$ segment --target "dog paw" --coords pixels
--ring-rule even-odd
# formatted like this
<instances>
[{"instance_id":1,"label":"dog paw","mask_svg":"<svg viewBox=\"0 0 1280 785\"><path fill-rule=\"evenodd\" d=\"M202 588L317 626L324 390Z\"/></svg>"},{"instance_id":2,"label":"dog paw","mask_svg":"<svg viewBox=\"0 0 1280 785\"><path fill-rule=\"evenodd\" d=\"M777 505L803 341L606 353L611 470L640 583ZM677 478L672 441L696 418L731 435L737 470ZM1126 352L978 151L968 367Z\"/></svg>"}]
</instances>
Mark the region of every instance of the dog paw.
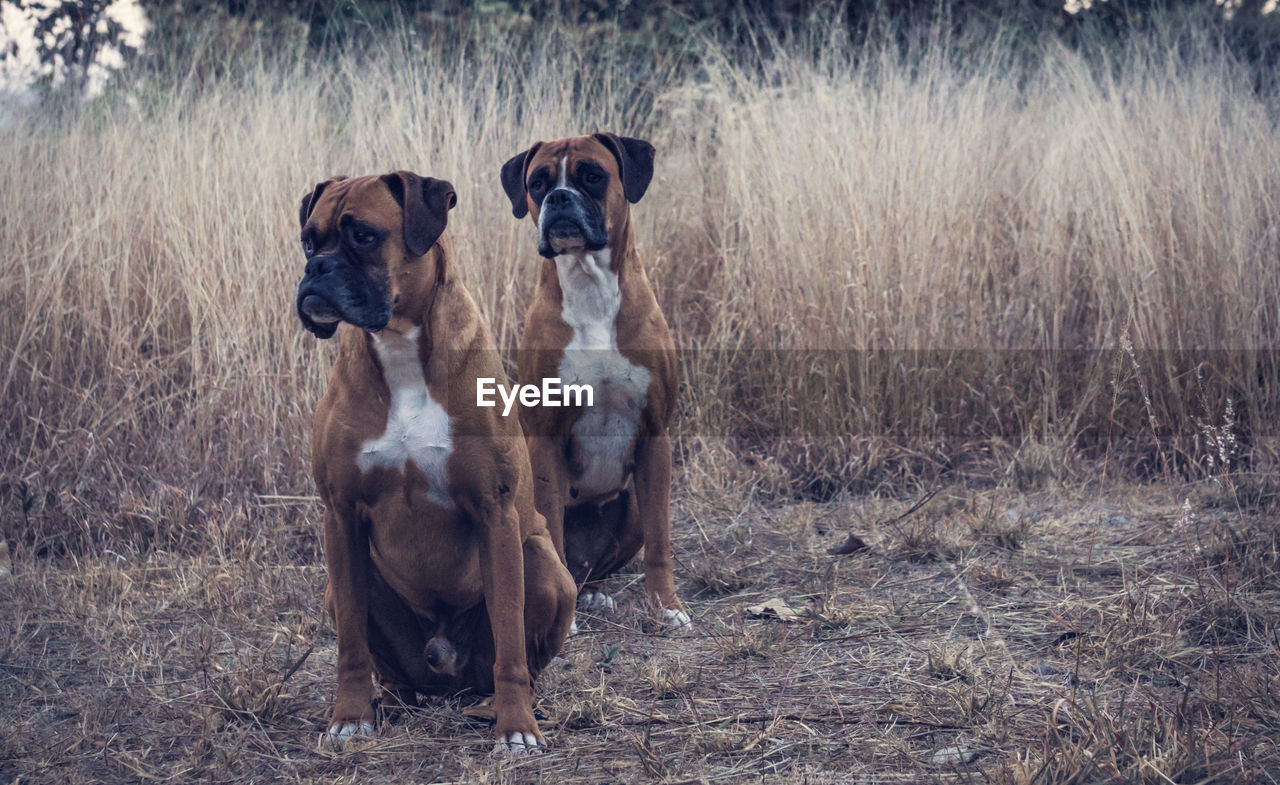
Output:
<instances>
[{"instance_id":1,"label":"dog paw","mask_svg":"<svg viewBox=\"0 0 1280 785\"><path fill-rule=\"evenodd\" d=\"M692 619L683 609L677 609L663 608L663 621L669 627L677 630L692 629Z\"/></svg>"},{"instance_id":2,"label":"dog paw","mask_svg":"<svg viewBox=\"0 0 1280 785\"><path fill-rule=\"evenodd\" d=\"M339 747L351 739L363 737L368 738L373 736L373 724L368 721L340 721L332 724L326 733L321 735L319 743L321 747Z\"/></svg>"},{"instance_id":3,"label":"dog paw","mask_svg":"<svg viewBox=\"0 0 1280 785\"><path fill-rule=\"evenodd\" d=\"M579 629L575 618L572 622L566 637L570 637L575 636L579 634Z\"/></svg>"},{"instance_id":4,"label":"dog paw","mask_svg":"<svg viewBox=\"0 0 1280 785\"><path fill-rule=\"evenodd\" d=\"M495 745L494 752L521 755L534 754L542 752L545 745L541 743L535 734L529 733L516 732L500 737Z\"/></svg>"},{"instance_id":5,"label":"dog paw","mask_svg":"<svg viewBox=\"0 0 1280 785\"><path fill-rule=\"evenodd\" d=\"M581 609L591 611L613 611L617 608L614 598L602 592L599 593L587 592L579 595L578 600L578 605Z\"/></svg>"}]
</instances>

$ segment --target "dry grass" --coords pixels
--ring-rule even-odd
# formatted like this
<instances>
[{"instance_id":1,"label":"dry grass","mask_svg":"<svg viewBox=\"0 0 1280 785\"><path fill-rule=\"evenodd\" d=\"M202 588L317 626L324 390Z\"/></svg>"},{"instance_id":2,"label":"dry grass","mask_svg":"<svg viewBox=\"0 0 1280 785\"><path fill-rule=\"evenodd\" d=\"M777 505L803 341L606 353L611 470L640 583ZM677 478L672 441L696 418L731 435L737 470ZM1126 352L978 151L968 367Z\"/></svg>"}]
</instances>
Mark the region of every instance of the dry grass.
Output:
<instances>
[{"instance_id":1,"label":"dry grass","mask_svg":"<svg viewBox=\"0 0 1280 785\"><path fill-rule=\"evenodd\" d=\"M1275 448L1280 332L1280 144L1273 97L1253 95L1234 67L1193 42L1183 59L1153 38L1105 62L1055 49L1030 63L1001 41L966 59L941 42L904 55L829 40L818 57L709 57L697 68L667 71L621 62L580 63L572 35L558 32L529 43L482 44L463 58L396 39L379 49L315 60L313 52L252 53L224 66L152 73L122 98L21 118L0 140L0 540L11 547L12 575L0 578L0 781L469 781L734 781L749 776L816 782L1272 782L1280 715ZM626 575L619 616L591 619L539 685L555 750L533 761L491 760L487 728L460 715L465 698L432 701L363 746L334 754L314 748L332 693L334 637L319 608L324 581L307 470L309 421L334 349L304 335L293 314L297 198L325 175L408 168L453 180L461 198L450 225L467 280L505 348L513 347L532 284L530 226L511 220L496 167L534 139L605 128L649 136L660 149L658 178L636 210L640 244L682 349L683 386L675 509L678 573L699 627L689 638L658 633ZM806 612L795 624L744 618L744 608L777 597ZM872 548L847 557L826 555L853 528ZM943 491L916 515L893 521L925 486ZM1134 471L1166 480L1146 489L1114 482Z\"/></svg>"},{"instance_id":2,"label":"dry grass","mask_svg":"<svg viewBox=\"0 0 1280 785\"><path fill-rule=\"evenodd\" d=\"M579 618L582 629L538 683L551 752L529 761L490 757L490 729L460 711L475 698L434 699L383 727L377 738L335 753L315 747L333 696L334 638L318 607L325 576L314 558L299 564L290 528L270 527L237 552L191 556L165 550L86 556L67 569L20 558L0 587L0 776L25 782L238 781L662 782L732 782L758 776L815 782L1168 783L1268 783L1280 760L1276 728L1280 718L1280 535L1274 511L1245 515L1200 503L1188 513L1165 489L1125 486L1019 494L951 486L920 512L954 547L927 560L907 558L903 531L857 523L896 515L907 503L874 496L785 504L750 500L750 494L676 492L677 560L714 559L742 572L739 588L708 590L689 576L680 587L699 625L691 635L662 633L651 626L635 571L616 578L620 612ZM1002 509L1022 505L1033 524L1015 549L974 525L972 510ZM775 597L803 612L795 622L749 618L744 609ZM840 558L825 554L853 526L869 542L870 550Z\"/></svg>"},{"instance_id":3,"label":"dry grass","mask_svg":"<svg viewBox=\"0 0 1280 785\"><path fill-rule=\"evenodd\" d=\"M512 220L495 176L500 162L532 141L599 127L647 135L661 150L656 182L637 210L638 239L681 347L686 383L678 429L685 436L729 436L769 456L781 495L816 494L953 470L974 455L1016 453L1019 485L1037 488L1062 473L1081 448L1129 468L1193 470L1214 452L1203 428L1222 426L1230 397L1240 462L1273 466L1280 257L1280 143L1267 98L1255 96L1228 63L1191 43L1180 61L1157 39L1134 45L1107 71L1080 55L1053 50L1031 65L997 42L982 58L962 57L942 41L902 55L830 40L819 57L707 57L703 66L676 71L608 60L590 63L590 81L572 79L580 42L558 32L525 44L481 44L464 58L395 38L380 49L316 60L311 52L250 53L222 67L151 73L125 98L23 118L0 142L0 238L7 262L0 274L0 392L6 495L59 537L94 535L101 527L78 516L76 500L114 509L160 483L181 487L195 500L305 492L307 427L333 351L303 333L293 315L291 290L301 271L293 216L300 193L324 176L407 167L453 180L461 197L450 223L459 258L502 347L513 348L534 277L528 225Z\"/></svg>"}]
</instances>

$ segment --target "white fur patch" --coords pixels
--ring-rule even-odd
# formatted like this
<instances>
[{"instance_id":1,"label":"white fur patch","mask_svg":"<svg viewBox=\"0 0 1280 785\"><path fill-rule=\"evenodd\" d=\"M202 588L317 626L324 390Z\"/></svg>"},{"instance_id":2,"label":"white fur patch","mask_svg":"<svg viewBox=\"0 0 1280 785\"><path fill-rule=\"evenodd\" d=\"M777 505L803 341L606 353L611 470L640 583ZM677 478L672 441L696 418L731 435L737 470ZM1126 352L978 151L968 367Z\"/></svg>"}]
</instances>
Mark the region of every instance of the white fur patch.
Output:
<instances>
[{"instance_id":1,"label":"white fur patch","mask_svg":"<svg viewBox=\"0 0 1280 785\"><path fill-rule=\"evenodd\" d=\"M684 611L680 609L675 609L663 608L663 615L665 624L675 629L692 628L692 621L690 616Z\"/></svg>"},{"instance_id":2,"label":"white fur patch","mask_svg":"<svg viewBox=\"0 0 1280 785\"><path fill-rule=\"evenodd\" d=\"M571 429L582 450L583 474L573 482L581 497L588 500L608 495L621 489L626 481L626 460L644 408L650 377L649 369L634 364L618 352L615 324L621 300L617 274L610 269L611 253L608 248L597 251L556 256L558 278L564 295L562 317L575 331L560 363L559 374L563 384L590 384L594 391L595 405L587 408Z\"/></svg>"},{"instance_id":3,"label":"white fur patch","mask_svg":"<svg viewBox=\"0 0 1280 785\"><path fill-rule=\"evenodd\" d=\"M578 606L584 610L599 611L614 611L616 608L616 602L612 596L602 593L584 592L579 595L578 600Z\"/></svg>"},{"instance_id":4,"label":"white fur patch","mask_svg":"<svg viewBox=\"0 0 1280 785\"><path fill-rule=\"evenodd\" d=\"M506 736L499 738L495 746L495 752L517 754L527 754L541 752L542 749L535 734L516 732Z\"/></svg>"},{"instance_id":5,"label":"white fur patch","mask_svg":"<svg viewBox=\"0 0 1280 785\"><path fill-rule=\"evenodd\" d=\"M320 746L339 746L353 737L372 737L374 732L372 724L367 721L355 722L349 721L344 723L335 723L331 725L327 732L321 736Z\"/></svg>"},{"instance_id":6,"label":"white fur patch","mask_svg":"<svg viewBox=\"0 0 1280 785\"><path fill-rule=\"evenodd\" d=\"M365 442L356 461L362 472L377 467L405 469L410 460L426 475L428 481L427 498L434 503L452 509L454 504L448 488L445 464L451 450L451 429L450 420L443 406L432 398L427 387L418 351L420 328L416 327L403 335L387 332L374 335L374 347L380 361L391 396L385 432L380 436Z\"/></svg>"}]
</instances>

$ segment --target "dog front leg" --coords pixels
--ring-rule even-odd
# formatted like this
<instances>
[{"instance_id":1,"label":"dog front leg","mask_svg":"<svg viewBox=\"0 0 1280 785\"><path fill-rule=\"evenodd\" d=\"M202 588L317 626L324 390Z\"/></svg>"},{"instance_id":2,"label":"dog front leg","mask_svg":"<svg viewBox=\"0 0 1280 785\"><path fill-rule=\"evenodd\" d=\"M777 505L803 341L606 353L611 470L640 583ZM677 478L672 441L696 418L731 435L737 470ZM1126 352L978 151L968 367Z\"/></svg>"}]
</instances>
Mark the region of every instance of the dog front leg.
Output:
<instances>
[{"instance_id":1,"label":"dog front leg","mask_svg":"<svg viewBox=\"0 0 1280 785\"><path fill-rule=\"evenodd\" d=\"M534 478L535 509L544 516L548 532L561 562L567 566L564 538L564 486L560 455L554 439L544 436L530 436L528 440L528 451Z\"/></svg>"},{"instance_id":2,"label":"dog front leg","mask_svg":"<svg viewBox=\"0 0 1280 785\"><path fill-rule=\"evenodd\" d=\"M494 643L494 705L498 748L516 752L534 751L544 743L532 711L532 682L527 662L524 616L525 610L525 584L523 554L519 517L510 498L482 503L479 516L485 529L481 542L481 563L485 597Z\"/></svg>"},{"instance_id":3,"label":"dog front leg","mask_svg":"<svg viewBox=\"0 0 1280 785\"><path fill-rule=\"evenodd\" d=\"M372 677L373 665L368 643L370 558L367 536L352 509L339 514L326 504L324 531L324 548L329 580L327 602L334 621L338 643L337 672L337 697L328 731L322 738L322 743L341 743L354 734L373 735Z\"/></svg>"},{"instance_id":4,"label":"dog front leg","mask_svg":"<svg viewBox=\"0 0 1280 785\"><path fill-rule=\"evenodd\" d=\"M673 627L685 627L691 625L691 619L683 609L677 596L672 569L672 554L670 540L669 495L671 480L671 447L669 438L664 431L654 436L638 439L634 481L638 512L644 540L644 561L646 592L662 608L665 621Z\"/></svg>"}]
</instances>

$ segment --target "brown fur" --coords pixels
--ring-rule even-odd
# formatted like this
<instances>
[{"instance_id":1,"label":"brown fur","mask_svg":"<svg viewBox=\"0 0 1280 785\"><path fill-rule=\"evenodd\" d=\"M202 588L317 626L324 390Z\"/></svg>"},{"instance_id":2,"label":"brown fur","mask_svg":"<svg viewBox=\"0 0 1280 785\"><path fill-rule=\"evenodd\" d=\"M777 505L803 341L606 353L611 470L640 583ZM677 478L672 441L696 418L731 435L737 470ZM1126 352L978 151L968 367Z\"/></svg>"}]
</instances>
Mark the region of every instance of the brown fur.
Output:
<instances>
[{"instance_id":1,"label":"brown fur","mask_svg":"<svg viewBox=\"0 0 1280 785\"><path fill-rule=\"evenodd\" d=\"M452 417L453 448L445 466L455 510L434 503L425 495L426 475L409 461L404 472L384 467L362 472L355 462L364 442L385 432L391 396L369 332L346 325L326 394L316 410L312 446L314 479L325 506L325 553L330 581L325 601L338 634L338 691L332 722L372 721L370 674L376 672L386 692L406 703L415 692L494 691L499 739L517 731L541 737L532 713L532 679L559 649L572 621L573 584L557 557L542 516L535 510L532 477L520 424L496 409L475 407L476 376L490 376L506 383L492 337L472 300L452 271L452 246L446 233L420 258L408 253L401 231L402 209L379 177L329 182L311 209L310 222L325 237L345 210L390 232L381 250L395 305L386 330L402 333L420 326L418 349L429 393ZM429 667L426 645L435 634L444 635L459 652L457 673L442 673Z\"/></svg>"},{"instance_id":2,"label":"brown fur","mask_svg":"<svg viewBox=\"0 0 1280 785\"><path fill-rule=\"evenodd\" d=\"M593 585L627 563L643 545L646 588L650 598L666 609L680 609L671 568L669 496L671 477L671 450L668 431L674 409L678 379L674 342L636 250L631 225L630 204L624 192L621 161L599 135L540 143L531 148L524 163L524 175L546 165L556 177L565 155L571 172L580 160L590 159L608 171L610 180L604 203L612 270L617 274L621 300L616 322L617 347L624 358L648 369L651 376L642 417L634 442L626 485L614 499L579 500L571 497L572 480L583 470L576 458L572 427L583 412L580 408L522 408L521 415L535 472L535 497L576 581ZM520 383L540 385L542 378L559 376L559 365L574 331L561 317L563 297L554 259L543 259L535 295L527 314L518 357ZM529 216L536 225L540 206L527 197Z\"/></svg>"}]
</instances>

